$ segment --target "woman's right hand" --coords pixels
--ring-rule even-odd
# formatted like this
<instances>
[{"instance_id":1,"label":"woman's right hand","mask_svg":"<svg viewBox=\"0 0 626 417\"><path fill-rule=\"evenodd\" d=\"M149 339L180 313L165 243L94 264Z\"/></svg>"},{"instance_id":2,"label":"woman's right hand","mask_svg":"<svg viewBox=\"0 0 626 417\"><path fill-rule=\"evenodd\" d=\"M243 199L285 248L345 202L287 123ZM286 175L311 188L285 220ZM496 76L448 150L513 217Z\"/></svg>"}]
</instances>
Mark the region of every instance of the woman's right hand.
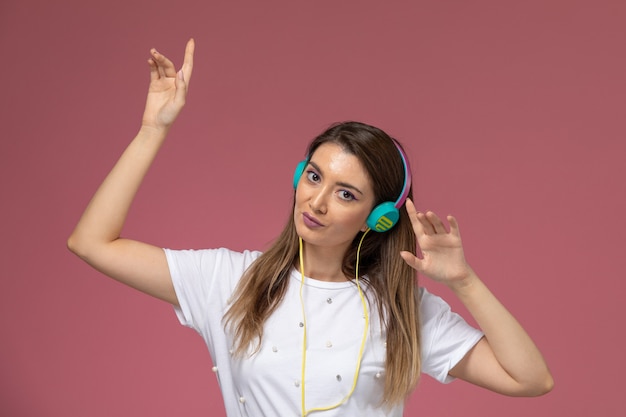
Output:
<instances>
[{"instance_id":1,"label":"woman's right hand","mask_svg":"<svg viewBox=\"0 0 626 417\"><path fill-rule=\"evenodd\" d=\"M120 237L130 207L142 182L165 138L168 130L184 105L193 64L194 42L192 38L187 44L182 69L177 72L171 61L153 49L151 53L150 65L151 80L141 128L96 192L68 240L68 248L95 268L110 277L150 295L177 306L178 302L172 282L164 251L159 247L142 242Z\"/></svg>"},{"instance_id":2,"label":"woman's right hand","mask_svg":"<svg viewBox=\"0 0 626 417\"><path fill-rule=\"evenodd\" d=\"M172 61L154 49L151 49L151 57L148 61L150 68L150 84L145 109L142 120L142 128L159 129L168 129L175 120L185 103L189 83L192 74L195 43L191 38L187 43L182 68L177 72Z\"/></svg>"}]
</instances>

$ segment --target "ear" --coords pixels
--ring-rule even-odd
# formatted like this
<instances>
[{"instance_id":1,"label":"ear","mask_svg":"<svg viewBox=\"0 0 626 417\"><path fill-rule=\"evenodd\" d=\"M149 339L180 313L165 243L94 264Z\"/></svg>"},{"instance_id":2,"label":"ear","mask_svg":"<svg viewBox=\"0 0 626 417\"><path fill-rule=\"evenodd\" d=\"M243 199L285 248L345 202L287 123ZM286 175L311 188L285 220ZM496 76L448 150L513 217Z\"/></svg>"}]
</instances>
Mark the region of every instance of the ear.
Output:
<instances>
[{"instance_id":1,"label":"ear","mask_svg":"<svg viewBox=\"0 0 626 417\"><path fill-rule=\"evenodd\" d=\"M360 230L361 232L365 232L369 230L369 228L367 224L366 222Z\"/></svg>"}]
</instances>

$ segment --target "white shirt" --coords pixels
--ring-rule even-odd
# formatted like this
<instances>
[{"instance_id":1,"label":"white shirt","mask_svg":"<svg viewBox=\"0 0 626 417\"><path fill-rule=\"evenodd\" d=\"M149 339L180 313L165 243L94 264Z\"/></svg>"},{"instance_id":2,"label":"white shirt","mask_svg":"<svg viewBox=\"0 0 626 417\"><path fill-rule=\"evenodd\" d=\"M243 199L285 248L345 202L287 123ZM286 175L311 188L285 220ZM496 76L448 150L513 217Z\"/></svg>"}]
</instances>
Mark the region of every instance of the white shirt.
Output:
<instances>
[{"instance_id":1,"label":"white shirt","mask_svg":"<svg viewBox=\"0 0 626 417\"><path fill-rule=\"evenodd\" d=\"M228 416L300 416L302 404L303 333L306 325L305 403L307 409L331 407L341 401L350 391L353 384L365 323L362 301L353 282L326 282L305 278L303 293L305 313L303 317L300 295L301 274L294 269L284 299L265 324L262 344L258 353L246 358L232 357L232 337L225 331L222 319L233 291L244 271L261 253L247 251L240 253L224 249L192 251L174 251L165 249L168 264L180 306L176 312L181 323L196 330L205 340L214 364ZM471 327L442 300L420 288L420 311L422 323L422 371L443 382L451 382L448 372L482 336L481 332ZM391 409L379 408L384 382L384 365L386 354L385 333L374 305L368 304L370 323L355 391L344 404L331 410L310 415L339 416L402 416L403 406L399 405Z\"/></svg>"}]
</instances>

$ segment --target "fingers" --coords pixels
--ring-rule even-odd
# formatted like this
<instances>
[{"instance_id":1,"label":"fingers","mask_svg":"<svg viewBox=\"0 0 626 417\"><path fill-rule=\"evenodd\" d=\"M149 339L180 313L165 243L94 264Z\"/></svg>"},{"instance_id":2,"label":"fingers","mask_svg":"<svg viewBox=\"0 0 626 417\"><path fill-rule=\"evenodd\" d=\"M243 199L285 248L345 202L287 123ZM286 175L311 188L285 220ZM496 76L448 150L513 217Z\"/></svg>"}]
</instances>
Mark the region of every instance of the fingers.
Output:
<instances>
[{"instance_id":1,"label":"fingers","mask_svg":"<svg viewBox=\"0 0 626 417\"><path fill-rule=\"evenodd\" d=\"M423 227L424 227L418 216L421 213L418 213L411 199L407 199L405 205L415 233L416 235L420 235L424 233Z\"/></svg>"},{"instance_id":2,"label":"fingers","mask_svg":"<svg viewBox=\"0 0 626 417\"><path fill-rule=\"evenodd\" d=\"M406 201L406 207L414 229L414 231L418 236L423 234L430 235L446 232L443 225L437 216L432 212L428 211L427 213L419 212L415 207L413 202L408 198Z\"/></svg>"},{"instance_id":3,"label":"fingers","mask_svg":"<svg viewBox=\"0 0 626 417\"><path fill-rule=\"evenodd\" d=\"M189 82L191 78L193 67L193 60L195 48L195 40L192 38L190 38L186 45L183 64L182 68L183 76L186 81L188 87Z\"/></svg>"},{"instance_id":4,"label":"fingers","mask_svg":"<svg viewBox=\"0 0 626 417\"><path fill-rule=\"evenodd\" d=\"M458 223L455 217L454 217L450 215L446 217L450 225L450 233L456 236L460 237L460 232Z\"/></svg>"},{"instance_id":5,"label":"fingers","mask_svg":"<svg viewBox=\"0 0 626 417\"><path fill-rule=\"evenodd\" d=\"M406 200L407 211L412 222L415 233L419 235L422 233L427 235L444 234L448 233L448 232L444 223L434 212L428 211L425 213L417 211L413 203L410 199ZM450 233L456 235L460 235L459 230L458 223L453 216L447 216L447 219L450 225Z\"/></svg>"},{"instance_id":6,"label":"fingers","mask_svg":"<svg viewBox=\"0 0 626 417\"><path fill-rule=\"evenodd\" d=\"M154 60L150 59L149 58L148 63L150 67L150 79L151 81L155 81L159 79L160 77L156 62Z\"/></svg>"},{"instance_id":7,"label":"fingers","mask_svg":"<svg viewBox=\"0 0 626 417\"><path fill-rule=\"evenodd\" d=\"M181 70L177 72L173 62L153 48L150 51L151 57L148 61L150 68L150 78L151 82L159 80L163 78L175 78L174 82L177 88L174 99L178 102L184 104L185 98L193 68L193 58L195 47L195 42L193 38L186 43L184 59Z\"/></svg>"},{"instance_id":8,"label":"fingers","mask_svg":"<svg viewBox=\"0 0 626 417\"><path fill-rule=\"evenodd\" d=\"M151 67L151 79L155 79L155 75L159 75L157 79L167 77L172 78L176 77L177 72L172 61L160 53L154 48L150 49L151 59L150 65ZM193 57L195 46L195 41L191 39L187 42L182 70L184 73L184 77L187 81L190 79L193 66ZM155 74L152 69L157 69Z\"/></svg>"},{"instance_id":9,"label":"fingers","mask_svg":"<svg viewBox=\"0 0 626 417\"><path fill-rule=\"evenodd\" d=\"M428 211L424 216L430 226L430 229L432 229L434 234L442 234L447 233L447 231L442 221L434 212L430 211Z\"/></svg>"}]
</instances>

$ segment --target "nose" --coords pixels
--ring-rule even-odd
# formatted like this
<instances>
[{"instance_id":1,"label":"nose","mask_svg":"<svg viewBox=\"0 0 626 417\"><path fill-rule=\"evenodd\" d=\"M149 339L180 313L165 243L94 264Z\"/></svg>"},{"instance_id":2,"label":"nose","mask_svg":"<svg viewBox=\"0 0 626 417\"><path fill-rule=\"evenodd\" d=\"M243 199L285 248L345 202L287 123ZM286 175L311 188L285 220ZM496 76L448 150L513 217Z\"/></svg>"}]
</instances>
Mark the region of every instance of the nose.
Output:
<instances>
[{"instance_id":1,"label":"nose","mask_svg":"<svg viewBox=\"0 0 626 417\"><path fill-rule=\"evenodd\" d=\"M309 206L313 212L324 214L327 212L327 205L328 193L323 186L313 192L309 201Z\"/></svg>"}]
</instances>

